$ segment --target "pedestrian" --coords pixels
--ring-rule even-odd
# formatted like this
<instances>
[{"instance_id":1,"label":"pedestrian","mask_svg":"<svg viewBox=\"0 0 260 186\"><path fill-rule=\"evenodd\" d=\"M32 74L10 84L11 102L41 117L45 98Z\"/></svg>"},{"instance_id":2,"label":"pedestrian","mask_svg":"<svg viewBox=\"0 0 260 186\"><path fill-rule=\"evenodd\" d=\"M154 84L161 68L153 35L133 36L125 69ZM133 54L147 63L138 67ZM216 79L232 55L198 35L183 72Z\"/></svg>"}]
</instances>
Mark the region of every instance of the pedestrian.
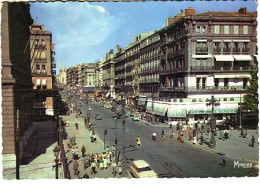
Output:
<instances>
[{"instance_id":1,"label":"pedestrian","mask_svg":"<svg viewBox=\"0 0 260 186\"><path fill-rule=\"evenodd\" d=\"M78 170L79 165L77 160L74 160L73 163L74 175L78 176L79 171Z\"/></svg>"},{"instance_id":2,"label":"pedestrian","mask_svg":"<svg viewBox=\"0 0 260 186\"><path fill-rule=\"evenodd\" d=\"M79 128L78 127L78 123L76 121L75 126L77 131Z\"/></svg>"},{"instance_id":3,"label":"pedestrian","mask_svg":"<svg viewBox=\"0 0 260 186\"><path fill-rule=\"evenodd\" d=\"M226 157L224 152L221 157L222 163L222 167L225 167L226 165Z\"/></svg>"},{"instance_id":4,"label":"pedestrian","mask_svg":"<svg viewBox=\"0 0 260 186\"><path fill-rule=\"evenodd\" d=\"M70 148L71 148L71 141L70 137L68 137L67 142L67 147Z\"/></svg>"},{"instance_id":5,"label":"pedestrian","mask_svg":"<svg viewBox=\"0 0 260 186\"><path fill-rule=\"evenodd\" d=\"M193 139L193 132L191 128L190 127L189 134L189 138L191 142Z\"/></svg>"},{"instance_id":6,"label":"pedestrian","mask_svg":"<svg viewBox=\"0 0 260 186\"><path fill-rule=\"evenodd\" d=\"M72 143L73 147L76 143L76 138L75 133L72 138L73 144Z\"/></svg>"},{"instance_id":7,"label":"pedestrian","mask_svg":"<svg viewBox=\"0 0 260 186\"><path fill-rule=\"evenodd\" d=\"M137 145L140 146L141 144L141 139L138 135L137 137Z\"/></svg>"},{"instance_id":8,"label":"pedestrian","mask_svg":"<svg viewBox=\"0 0 260 186\"><path fill-rule=\"evenodd\" d=\"M104 157L103 162L103 168L106 169L107 169L108 165L108 162L106 157Z\"/></svg>"},{"instance_id":9,"label":"pedestrian","mask_svg":"<svg viewBox=\"0 0 260 186\"><path fill-rule=\"evenodd\" d=\"M245 129L241 128L241 132L240 136L243 137L244 137L244 130Z\"/></svg>"},{"instance_id":10,"label":"pedestrian","mask_svg":"<svg viewBox=\"0 0 260 186\"><path fill-rule=\"evenodd\" d=\"M118 163L118 172L120 176L122 173L122 164L120 160Z\"/></svg>"},{"instance_id":11,"label":"pedestrian","mask_svg":"<svg viewBox=\"0 0 260 186\"><path fill-rule=\"evenodd\" d=\"M83 167L85 171L87 167L87 164L88 160L86 155L85 154L82 158L83 162Z\"/></svg>"},{"instance_id":12,"label":"pedestrian","mask_svg":"<svg viewBox=\"0 0 260 186\"><path fill-rule=\"evenodd\" d=\"M95 161L94 161L91 163L92 175L95 175L97 173L96 170L96 166L97 166Z\"/></svg>"},{"instance_id":13,"label":"pedestrian","mask_svg":"<svg viewBox=\"0 0 260 186\"><path fill-rule=\"evenodd\" d=\"M172 123L170 123L170 130L172 127Z\"/></svg>"},{"instance_id":14,"label":"pedestrian","mask_svg":"<svg viewBox=\"0 0 260 186\"><path fill-rule=\"evenodd\" d=\"M110 166L111 162L110 151L108 151L106 155L107 165Z\"/></svg>"},{"instance_id":15,"label":"pedestrian","mask_svg":"<svg viewBox=\"0 0 260 186\"><path fill-rule=\"evenodd\" d=\"M248 133L247 130L245 130L244 135L243 137L246 138L248 137Z\"/></svg>"},{"instance_id":16,"label":"pedestrian","mask_svg":"<svg viewBox=\"0 0 260 186\"><path fill-rule=\"evenodd\" d=\"M254 148L255 138L253 134L251 141L252 145L251 143L252 148L253 146Z\"/></svg>"},{"instance_id":17,"label":"pedestrian","mask_svg":"<svg viewBox=\"0 0 260 186\"><path fill-rule=\"evenodd\" d=\"M95 132L94 134L93 132L93 140L96 144L97 143L96 136Z\"/></svg>"},{"instance_id":18,"label":"pedestrian","mask_svg":"<svg viewBox=\"0 0 260 186\"><path fill-rule=\"evenodd\" d=\"M172 129L170 133L170 138L173 138L174 134L174 130Z\"/></svg>"},{"instance_id":19,"label":"pedestrian","mask_svg":"<svg viewBox=\"0 0 260 186\"><path fill-rule=\"evenodd\" d=\"M72 148L71 153L72 151L72 159L75 160L75 148Z\"/></svg>"},{"instance_id":20,"label":"pedestrian","mask_svg":"<svg viewBox=\"0 0 260 186\"><path fill-rule=\"evenodd\" d=\"M125 126L125 119L123 119L123 126Z\"/></svg>"},{"instance_id":21,"label":"pedestrian","mask_svg":"<svg viewBox=\"0 0 260 186\"><path fill-rule=\"evenodd\" d=\"M79 152L78 147L76 147L74 155L75 155L75 160L78 160L78 154Z\"/></svg>"},{"instance_id":22,"label":"pedestrian","mask_svg":"<svg viewBox=\"0 0 260 186\"><path fill-rule=\"evenodd\" d=\"M86 150L84 146L84 144L81 149L82 157L85 155Z\"/></svg>"},{"instance_id":23,"label":"pedestrian","mask_svg":"<svg viewBox=\"0 0 260 186\"><path fill-rule=\"evenodd\" d=\"M201 132L200 141L200 145L203 145L204 141L204 138L202 133Z\"/></svg>"},{"instance_id":24,"label":"pedestrian","mask_svg":"<svg viewBox=\"0 0 260 186\"><path fill-rule=\"evenodd\" d=\"M102 171L104 167L104 161L102 157L101 157L99 161L99 167Z\"/></svg>"},{"instance_id":25,"label":"pedestrian","mask_svg":"<svg viewBox=\"0 0 260 186\"><path fill-rule=\"evenodd\" d=\"M101 158L97 152L96 157L97 167L100 167L100 160Z\"/></svg>"},{"instance_id":26,"label":"pedestrian","mask_svg":"<svg viewBox=\"0 0 260 186\"><path fill-rule=\"evenodd\" d=\"M115 176L116 172L116 162L115 158L113 158L112 163L112 174L114 174Z\"/></svg>"}]
</instances>

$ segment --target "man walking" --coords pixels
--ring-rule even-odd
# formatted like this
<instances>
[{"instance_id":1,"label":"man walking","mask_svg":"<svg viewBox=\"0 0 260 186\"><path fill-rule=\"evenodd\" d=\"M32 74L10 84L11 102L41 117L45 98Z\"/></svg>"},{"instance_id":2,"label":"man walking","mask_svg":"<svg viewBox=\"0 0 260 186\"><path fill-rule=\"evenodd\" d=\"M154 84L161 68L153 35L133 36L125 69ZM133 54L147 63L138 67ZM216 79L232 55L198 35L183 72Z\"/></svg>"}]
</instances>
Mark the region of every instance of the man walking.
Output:
<instances>
[{"instance_id":1,"label":"man walking","mask_svg":"<svg viewBox=\"0 0 260 186\"><path fill-rule=\"evenodd\" d=\"M86 150L84 146L84 144L81 149L82 157L85 155Z\"/></svg>"},{"instance_id":2,"label":"man walking","mask_svg":"<svg viewBox=\"0 0 260 186\"><path fill-rule=\"evenodd\" d=\"M253 134L251 141L252 145L250 146L254 147L255 139L254 135Z\"/></svg>"},{"instance_id":3,"label":"man walking","mask_svg":"<svg viewBox=\"0 0 260 186\"><path fill-rule=\"evenodd\" d=\"M221 157L222 161L222 167L225 167L226 165L226 157L224 153L223 153Z\"/></svg>"},{"instance_id":4,"label":"man walking","mask_svg":"<svg viewBox=\"0 0 260 186\"><path fill-rule=\"evenodd\" d=\"M75 160L78 160L78 154L79 152L78 147L76 147L74 155L75 155Z\"/></svg>"},{"instance_id":5,"label":"man walking","mask_svg":"<svg viewBox=\"0 0 260 186\"><path fill-rule=\"evenodd\" d=\"M74 175L78 176L78 167L79 165L77 160L74 160L73 163Z\"/></svg>"}]
</instances>

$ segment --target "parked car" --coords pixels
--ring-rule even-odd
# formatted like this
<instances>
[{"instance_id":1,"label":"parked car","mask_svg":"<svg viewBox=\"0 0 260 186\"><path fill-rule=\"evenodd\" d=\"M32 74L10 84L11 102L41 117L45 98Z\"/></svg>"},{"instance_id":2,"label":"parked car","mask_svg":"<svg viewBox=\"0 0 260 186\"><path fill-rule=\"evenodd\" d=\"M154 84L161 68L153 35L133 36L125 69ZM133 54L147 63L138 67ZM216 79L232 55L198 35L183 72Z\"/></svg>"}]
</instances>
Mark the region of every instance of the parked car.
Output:
<instances>
[{"instance_id":1,"label":"parked car","mask_svg":"<svg viewBox=\"0 0 260 186\"><path fill-rule=\"evenodd\" d=\"M102 120L102 118L101 114L96 114L95 119L98 120Z\"/></svg>"},{"instance_id":2,"label":"parked car","mask_svg":"<svg viewBox=\"0 0 260 186\"><path fill-rule=\"evenodd\" d=\"M133 177L138 178L157 178L158 176L151 168L150 166L146 161L142 160L137 160L133 161L131 165L129 170Z\"/></svg>"},{"instance_id":3,"label":"parked car","mask_svg":"<svg viewBox=\"0 0 260 186\"><path fill-rule=\"evenodd\" d=\"M91 107L88 107L88 111L91 111L92 110Z\"/></svg>"},{"instance_id":4,"label":"parked car","mask_svg":"<svg viewBox=\"0 0 260 186\"><path fill-rule=\"evenodd\" d=\"M138 114L134 114L133 119L135 121L139 121L139 115Z\"/></svg>"}]
</instances>

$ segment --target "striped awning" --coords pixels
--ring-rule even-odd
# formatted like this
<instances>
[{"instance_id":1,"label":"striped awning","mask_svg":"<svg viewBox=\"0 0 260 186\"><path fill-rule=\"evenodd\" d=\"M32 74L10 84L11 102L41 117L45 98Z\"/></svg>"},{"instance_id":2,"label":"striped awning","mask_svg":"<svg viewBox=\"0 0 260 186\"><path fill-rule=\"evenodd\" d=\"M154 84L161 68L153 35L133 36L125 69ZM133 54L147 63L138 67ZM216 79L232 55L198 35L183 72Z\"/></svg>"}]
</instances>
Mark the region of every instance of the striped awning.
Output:
<instances>
[{"instance_id":1,"label":"striped awning","mask_svg":"<svg viewBox=\"0 0 260 186\"><path fill-rule=\"evenodd\" d=\"M186 117L186 106L184 105L168 105L168 109L167 116L170 117Z\"/></svg>"}]
</instances>

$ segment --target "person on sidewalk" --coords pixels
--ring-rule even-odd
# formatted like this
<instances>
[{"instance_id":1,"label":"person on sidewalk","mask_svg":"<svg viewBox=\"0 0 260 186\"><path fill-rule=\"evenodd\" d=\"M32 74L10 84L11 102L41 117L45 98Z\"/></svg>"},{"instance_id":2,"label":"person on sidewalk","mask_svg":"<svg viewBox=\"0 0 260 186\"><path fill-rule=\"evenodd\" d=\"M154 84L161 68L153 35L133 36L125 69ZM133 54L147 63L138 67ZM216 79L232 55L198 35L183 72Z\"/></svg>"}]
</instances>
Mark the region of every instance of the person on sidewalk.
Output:
<instances>
[{"instance_id":1,"label":"person on sidewalk","mask_svg":"<svg viewBox=\"0 0 260 186\"><path fill-rule=\"evenodd\" d=\"M87 169L87 161L88 163L87 156L85 154L82 158L84 171L85 170Z\"/></svg>"},{"instance_id":2,"label":"person on sidewalk","mask_svg":"<svg viewBox=\"0 0 260 186\"><path fill-rule=\"evenodd\" d=\"M173 138L174 134L174 130L172 129L170 132L170 138Z\"/></svg>"},{"instance_id":3,"label":"person on sidewalk","mask_svg":"<svg viewBox=\"0 0 260 186\"><path fill-rule=\"evenodd\" d=\"M77 146L75 150L75 151L74 155L75 153L75 160L79 160L78 159L79 150Z\"/></svg>"},{"instance_id":4,"label":"person on sidewalk","mask_svg":"<svg viewBox=\"0 0 260 186\"><path fill-rule=\"evenodd\" d=\"M222 163L222 167L225 167L226 165L226 157L224 152L221 156Z\"/></svg>"},{"instance_id":5,"label":"person on sidewalk","mask_svg":"<svg viewBox=\"0 0 260 186\"><path fill-rule=\"evenodd\" d=\"M101 157L99 161L99 166L100 170L103 170L104 166L104 159Z\"/></svg>"},{"instance_id":6,"label":"person on sidewalk","mask_svg":"<svg viewBox=\"0 0 260 186\"><path fill-rule=\"evenodd\" d=\"M92 136L93 138L93 142L96 143L97 143L96 136L96 134L94 132Z\"/></svg>"},{"instance_id":7,"label":"person on sidewalk","mask_svg":"<svg viewBox=\"0 0 260 186\"><path fill-rule=\"evenodd\" d=\"M79 165L77 160L74 160L73 163L74 175L78 176L79 171L78 170Z\"/></svg>"},{"instance_id":8,"label":"person on sidewalk","mask_svg":"<svg viewBox=\"0 0 260 186\"><path fill-rule=\"evenodd\" d=\"M73 147L76 143L76 138L75 133L72 138L73 144L72 143Z\"/></svg>"},{"instance_id":9,"label":"person on sidewalk","mask_svg":"<svg viewBox=\"0 0 260 186\"><path fill-rule=\"evenodd\" d=\"M251 146L254 147L255 139L254 135L253 134L251 141Z\"/></svg>"},{"instance_id":10,"label":"person on sidewalk","mask_svg":"<svg viewBox=\"0 0 260 186\"><path fill-rule=\"evenodd\" d=\"M86 150L84 146L84 144L81 149L82 157L85 155Z\"/></svg>"},{"instance_id":11,"label":"person on sidewalk","mask_svg":"<svg viewBox=\"0 0 260 186\"><path fill-rule=\"evenodd\" d=\"M113 173L115 177L116 174L116 162L115 158L113 158L112 163L112 175Z\"/></svg>"},{"instance_id":12,"label":"person on sidewalk","mask_svg":"<svg viewBox=\"0 0 260 186\"><path fill-rule=\"evenodd\" d=\"M72 151L72 159L75 160L75 148L72 148L71 153Z\"/></svg>"},{"instance_id":13,"label":"person on sidewalk","mask_svg":"<svg viewBox=\"0 0 260 186\"><path fill-rule=\"evenodd\" d=\"M77 121L75 124L76 130L78 130L79 129Z\"/></svg>"},{"instance_id":14,"label":"person on sidewalk","mask_svg":"<svg viewBox=\"0 0 260 186\"><path fill-rule=\"evenodd\" d=\"M104 157L103 162L103 168L106 169L108 168L108 162L106 157Z\"/></svg>"},{"instance_id":15,"label":"person on sidewalk","mask_svg":"<svg viewBox=\"0 0 260 186\"><path fill-rule=\"evenodd\" d=\"M94 175L98 172L96 172L96 168L97 166L95 161L94 161L91 163L92 175Z\"/></svg>"}]
</instances>

